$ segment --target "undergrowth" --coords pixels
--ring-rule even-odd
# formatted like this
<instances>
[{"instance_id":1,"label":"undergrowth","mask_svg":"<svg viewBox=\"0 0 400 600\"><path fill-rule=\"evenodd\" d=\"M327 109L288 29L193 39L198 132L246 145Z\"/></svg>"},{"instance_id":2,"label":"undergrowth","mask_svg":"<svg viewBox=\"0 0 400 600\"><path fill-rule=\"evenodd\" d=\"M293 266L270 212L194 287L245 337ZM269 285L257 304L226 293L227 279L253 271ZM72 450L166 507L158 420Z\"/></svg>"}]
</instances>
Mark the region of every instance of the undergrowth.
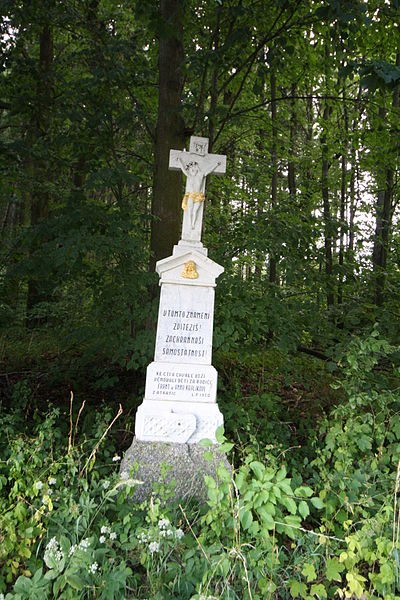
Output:
<instances>
[{"instance_id":1,"label":"undergrowth","mask_svg":"<svg viewBox=\"0 0 400 600\"><path fill-rule=\"evenodd\" d=\"M72 396L64 403L50 404L45 410L31 401L34 391L28 378L13 382L11 401L1 407L2 433L0 446L0 598L20 600L41 598L152 599L210 600L214 599L365 598L400 599L399 572L400 409L397 365L399 351L380 338L376 328L368 337L351 339L345 351L336 356L337 371L318 380L318 370L301 379L263 362L263 383L243 363L224 380L222 402L226 423L226 437L219 431L220 448L233 462L232 474L220 463L217 480L207 477L208 503L174 502L168 489L139 504L132 494L139 485L132 471L130 479L121 481L117 475L122 454L116 430L124 427L124 416L103 404L97 409ZM316 400L316 389L327 392Z\"/></svg>"}]
</instances>

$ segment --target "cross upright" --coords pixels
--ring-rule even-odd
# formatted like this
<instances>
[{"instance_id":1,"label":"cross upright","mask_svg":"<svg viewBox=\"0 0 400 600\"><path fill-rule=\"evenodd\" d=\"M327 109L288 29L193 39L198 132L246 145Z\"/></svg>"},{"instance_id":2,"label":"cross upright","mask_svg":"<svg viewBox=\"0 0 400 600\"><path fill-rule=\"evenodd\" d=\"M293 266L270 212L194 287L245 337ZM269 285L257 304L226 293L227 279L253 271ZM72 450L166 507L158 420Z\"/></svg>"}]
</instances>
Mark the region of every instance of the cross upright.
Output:
<instances>
[{"instance_id":1,"label":"cross upright","mask_svg":"<svg viewBox=\"0 0 400 600\"><path fill-rule=\"evenodd\" d=\"M205 193L206 177L212 173L222 176L226 171L226 155L208 154L208 138L193 136L190 139L190 144L189 151L170 150L169 169L178 171L181 170L187 178L185 193L182 203L182 207L184 212L183 218L181 239L190 242L200 242L201 238Z\"/></svg>"}]
</instances>

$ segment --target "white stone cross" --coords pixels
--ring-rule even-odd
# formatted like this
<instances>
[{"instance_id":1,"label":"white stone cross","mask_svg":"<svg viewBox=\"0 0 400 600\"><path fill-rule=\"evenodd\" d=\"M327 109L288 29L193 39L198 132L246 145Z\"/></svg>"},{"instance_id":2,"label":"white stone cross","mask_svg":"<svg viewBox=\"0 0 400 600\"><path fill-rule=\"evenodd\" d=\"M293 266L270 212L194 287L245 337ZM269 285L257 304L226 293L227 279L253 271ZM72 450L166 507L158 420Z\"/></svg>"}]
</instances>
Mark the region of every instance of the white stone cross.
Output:
<instances>
[{"instance_id":1,"label":"white stone cross","mask_svg":"<svg viewBox=\"0 0 400 600\"><path fill-rule=\"evenodd\" d=\"M182 203L182 207L184 211L181 239L190 242L201 242L202 223L205 195L205 189L206 177L211 173L221 175L226 172L226 155L208 154L208 138L193 136L190 139L190 145L189 152L176 150L170 150L169 170L181 170L187 176L185 194Z\"/></svg>"}]
</instances>

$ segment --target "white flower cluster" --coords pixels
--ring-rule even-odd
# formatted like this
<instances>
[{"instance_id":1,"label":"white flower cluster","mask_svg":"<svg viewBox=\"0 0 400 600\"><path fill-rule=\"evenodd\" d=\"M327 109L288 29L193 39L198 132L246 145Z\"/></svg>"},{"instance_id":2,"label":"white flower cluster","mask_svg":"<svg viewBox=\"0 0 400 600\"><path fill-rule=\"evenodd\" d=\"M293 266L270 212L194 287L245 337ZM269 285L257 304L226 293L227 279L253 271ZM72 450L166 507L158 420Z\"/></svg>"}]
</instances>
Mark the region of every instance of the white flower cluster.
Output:
<instances>
[{"instance_id":1,"label":"white flower cluster","mask_svg":"<svg viewBox=\"0 0 400 600\"><path fill-rule=\"evenodd\" d=\"M85 551L85 553L90 546L90 542L88 538L85 538L77 545L72 544L68 554L69 557L72 557L77 549L78 549Z\"/></svg>"},{"instance_id":2,"label":"white flower cluster","mask_svg":"<svg viewBox=\"0 0 400 600\"><path fill-rule=\"evenodd\" d=\"M42 481L39 481L35 482L34 487L37 488L35 489L39 491L43 488L43 484L44 485Z\"/></svg>"},{"instance_id":3,"label":"white flower cluster","mask_svg":"<svg viewBox=\"0 0 400 600\"><path fill-rule=\"evenodd\" d=\"M88 538L85 538L79 543L78 548L83 550L86 551L90 546L90 542Z\"/></svg>"},{"instance_id":4,"label":"white flower cluster","mask_svg":"<svg viewBox=\"0 0 400 600\"><path fill-rule=\"evenodd\" d=\"M168 518L161 518L158 522L158 527L159 531L154 534L151 530L146 532L142 530L137 536L139 543L144 544L148 544L148 547L151 554L159 552L160 548L160 543L157 538L163 538L179 540L185 535L182 529L175 529L171 524ZM155 536L157 540L153 540Z\"/></svg>"},{"instance_id":5,"label":"white flower cluster","mask_svg":"<svg viewBox=\"0 0 400 600\"><path fill-rule=\"evenodd\" d=\"M158 526L160 530L168 528L170 526L170 522L168 518L163 518L158 521Z\"/></svg>"},{"instance_id":6,"label":"white flower cluster","mask_svg":"<svg viewBox=\"0 0 400 600\"><path fill-rule=\"evenodd\" d=\"M159 551L160 545L158 542L154 541L149 544L149 550L151 554L152 554Z\"/></svg>"},{"instance_id":7,"label":"white flower cluster","mask_svg":"<svg viewBox=\"0 0 400 600\"><path fill-rule=\"evenodd\" d=\"M52 537L46 546L44 557L44 561L46 565L50 568L54 567L53 563L55 562L57 563L63 561L64 555L60 547L56 537Z\"/></svg>"},{"instance_id":8,"label":"white flower cluster","mask_svg":"<svg viewBox=\"0 0 400 600\"><path fill-rule=\"evenodd\" d=\"M113 540L117 539L117 535L115 532L111 531L111 528L107 526L102 526L100 531L102 535L100 535L99 540L100 543L105 543L107 539L106 535L108 535L110 540L115 541Z\"/></svg>"},{"instance_id":9,"label":"white flower cluster","mask_svg":"<svg viewBox=\"0 0 400 600\"><path fill-rule=\"evenodd\" d=\"M98 570L98 566L99 566L97 562L94 562L89 566L88 571L89 574L94 574Z\"/></svg>"},{"instance_id":10,"label":"white flower cluster","mask_svg":"<svg viewBox=\"0 0 400 600\"><path fill-rule=\"evenodd\" d=\"M103 487L106 491L108 489L110 485L110 481L107 480L103 482Z\"/></svg>"},{"instance_id":11,"label":"white flower cluster","mask_svg":"<svg viewBox=\"0 0 400 600\"><path fill-rule=\"evenodd\" d=\"M56 478L54 477L50 477L48 481L49 485L55 485L56 483Z\"/></svg>"},{"instance_id":12,"label":"white flower cluster","mask_svg":"<svg viewBox=\"0 0 400 600\"><path fill-rule=\"evenodd\" d=\"M140 543L147 543L148 541L148 537L146 533L142 531L137 537Z\"/></svg>"},{"instance_id":13,"label":"white flower cluster","mask_svg":"<svg viewBox=\"0 0 400 600\"><path fill-rule=\"evenodd\" d=\"M174 538L179 540L184 536L184 532L179 528L174 530L171 525L169 520L167 518L159 519L158 526L160 530L160 536L165 538L166 537L170 538L174 537Z\"/></svg>"},{"instance_id":14,"label":"white flower cluster","mask_svg":"<svg viewBox=\"0 0 400 600\"><path fill-rule=\"evenodd\" d=\"M121 457L117 455L115 455L112 459L113 462L117 462L121 460Z\"/></svg>"},{"instance_id":15,"label":"white flower cluster","mask_svg":"<svg viewBox=\"0 0 400 600\"><path fill-rule=\"evenodd\" d=\"M5 597L3 593L0 593L0 600L5 600Z\"/></svg>"}]
</instances>

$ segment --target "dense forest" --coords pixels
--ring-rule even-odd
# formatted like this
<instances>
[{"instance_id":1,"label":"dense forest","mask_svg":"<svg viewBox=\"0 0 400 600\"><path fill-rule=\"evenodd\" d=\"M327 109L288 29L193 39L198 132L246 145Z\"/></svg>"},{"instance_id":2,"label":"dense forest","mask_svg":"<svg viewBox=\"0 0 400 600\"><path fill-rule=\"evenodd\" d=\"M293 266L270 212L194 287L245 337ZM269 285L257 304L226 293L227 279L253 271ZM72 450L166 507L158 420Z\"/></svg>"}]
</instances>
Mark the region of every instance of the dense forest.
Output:
<instances>
[{"instance_id":1,"label":"dense forest","mask_svg":"<svg viewBox=\"0 0 400 600\"><path fill-rule=\"evenodd\" d=\"M400 598L399 518L400 454L399 353L400 308L399 161L400 137L400 5L398 0L276 0L2 0L0 99L0 412L3 430L0 453L0 598L243 598ZM182 174L168 169L169 150L187 148L191 134L209 138L209 152L227 155L227 173L208 180L203 236L210 257L225 267L216 291L213 362L219 371L219 400L226 422L221 442L235 468L233 478L222 468L220 486L209 480L209 502L204 508L175 506L166 497L131 510L129 488L118 488L116 462L131 440L135 410L143 397L144 370L153 357L158 295L155 261L169 256L181 230ZM112 535L90 558L84 542ZM109 426L121 403L124 413L119 425ZM168 520L176 545L161 534ZM50 496L55 482L60 487L57 503Z\"/></svg>"}]
</instances>

